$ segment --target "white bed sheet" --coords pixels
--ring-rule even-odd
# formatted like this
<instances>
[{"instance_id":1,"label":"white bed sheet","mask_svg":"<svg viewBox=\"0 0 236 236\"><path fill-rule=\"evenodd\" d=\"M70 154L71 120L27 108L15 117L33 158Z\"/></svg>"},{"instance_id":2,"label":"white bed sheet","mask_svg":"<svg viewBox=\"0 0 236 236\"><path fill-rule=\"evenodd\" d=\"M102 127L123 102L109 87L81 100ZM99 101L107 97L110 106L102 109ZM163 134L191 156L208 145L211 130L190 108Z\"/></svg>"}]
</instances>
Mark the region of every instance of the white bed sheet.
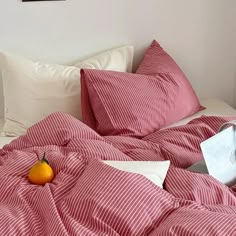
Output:
<instances>
[{"instance_id":1,"label":"white bed sheet","mask_svg":"<svg viewBox=\"0 0 236 236\"><path fill-rule=\"evenodd\" d=\"M203 106L207 108L206 109L199 112L178 122L172 124L164 128L179 126L179 125L183 125L187 123L193 119L199 117L203 115L224 116L235 116L236 118L236 110L230 106L226 103L220 100L216 99L204 99L206 100L201 100L202 107ZM1 149L4 145L9 143L17 137L6 137L0 136L0 147ZM0 133L2 132L4 123L4 119L2 118L0 118Z\"/></svg>"},{"instance_id":2,"label":"white bed sheet","mask_svg":"<svg viewBox=\"0 0 236 236\"><path fill-rule=\"evenodd\" d=\"M200 102L202 106L203 106L207 108L195 114L170 125L165 127L166 128L178 126L186 124L190 121L203 115L214 116L235 116L236 118L236 110L232 107L223 101L222 100L214 99L203 99L205 100L201 100Z\"/></svg>"},{"instance_id":3,"label":"white bed sheet","mask_svg":"<svg viewBox=\"0 0 236 236\"><path fill-rule=\"evenodd\" d=\"M10 137L0 136L0 148L1 148L6 144L10 143L12 140L16 139L16 137ZM2 133L4 124L4 118L0 118L0 134Z\"/></svg>"}]
</instances>

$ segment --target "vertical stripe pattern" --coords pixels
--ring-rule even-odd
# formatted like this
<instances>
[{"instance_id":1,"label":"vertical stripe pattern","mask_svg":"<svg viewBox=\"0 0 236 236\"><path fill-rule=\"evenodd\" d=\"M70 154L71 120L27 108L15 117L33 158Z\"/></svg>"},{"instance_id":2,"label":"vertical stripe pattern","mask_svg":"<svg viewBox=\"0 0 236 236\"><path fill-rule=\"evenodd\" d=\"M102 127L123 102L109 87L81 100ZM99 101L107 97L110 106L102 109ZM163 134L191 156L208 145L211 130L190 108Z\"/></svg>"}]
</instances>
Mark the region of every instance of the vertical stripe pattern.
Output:
<instances>
[{"instance_id":1,"label":"vertical stripe pattern","mask_svg":"<svg viewBox=\"0 0 236 236\"><path fill-rule=\"evenodd\" d=\"M27 134L18 138L0 150L0 235L14 236L19 235L53 235L57 236L96 235L122 236L171 235L207 235L234 236L236 225L236 187L228 188L210 176L191 172L179 167L186 166L185 162L190 163L199 159L196 154L199 142L215 133L221 124L230 119L219 117L200 117L183 126L158 131L146 137L142 140L130 137L116 136L100 136L86 125L67 114L59 113L54 113L28 130ZM170 158L172 165L168 172L164 185L165 189L160 188L141 175L124 172L104 164L101 160L146 160L153 161L164 160ZM40 187L29 183L27 179L27 175L30 168L37 160L36 153L40 156L46 151L47 158L55 173L53 182Z\"/></svg>"}]
</instances>

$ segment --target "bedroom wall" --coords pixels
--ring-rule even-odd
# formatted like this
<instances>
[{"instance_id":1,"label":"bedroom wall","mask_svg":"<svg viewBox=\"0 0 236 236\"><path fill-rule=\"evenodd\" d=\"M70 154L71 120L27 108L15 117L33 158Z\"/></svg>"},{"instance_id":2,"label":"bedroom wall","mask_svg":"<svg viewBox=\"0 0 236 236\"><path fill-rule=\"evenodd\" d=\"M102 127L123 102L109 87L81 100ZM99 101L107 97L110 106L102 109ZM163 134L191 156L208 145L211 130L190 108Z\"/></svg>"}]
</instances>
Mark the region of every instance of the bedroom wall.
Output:
<instances>
[{"instance_id":1,"label":"bedroom wall","mask_svg":"<svg viewBox=\"0 0 236 236\"><path fill-rule=\"evenodd\" d=\"M0 43L0 48L18 54L35 59L39 59L46 62L67 63L86 57L106 49L125 44L133 44L135 48L135 54L134 69L140 61L145 49L155 37L183 69L200 97L219 97L234 106L236 99L234 91L236 70L235 61L235 23L236 17L235 10L235 0L164 0L151 0L147 1L139 0L121 0L117 1L103 0L74 0L45 2L29 2L23 3L19 0L1 0L0 15L0 26L1 30ZM3 114L2 84L0 90L0 115Z\"/></svg>"},{"instance_id":2,"label":"bedroom wall","mask_svg":"<svg viewBox=\"0 0 236 236\"><path fill-rule=\"evenodd\" d=\"M235 82L233 91L234 97L234 103L236 107L236 1L234 1L233 4L232 10L232 14L230 14L234 17L232 17L233 31L232 30L233 34L233 44L232 48L234 49L234 82Z\"/></svg>"}]
</instances>

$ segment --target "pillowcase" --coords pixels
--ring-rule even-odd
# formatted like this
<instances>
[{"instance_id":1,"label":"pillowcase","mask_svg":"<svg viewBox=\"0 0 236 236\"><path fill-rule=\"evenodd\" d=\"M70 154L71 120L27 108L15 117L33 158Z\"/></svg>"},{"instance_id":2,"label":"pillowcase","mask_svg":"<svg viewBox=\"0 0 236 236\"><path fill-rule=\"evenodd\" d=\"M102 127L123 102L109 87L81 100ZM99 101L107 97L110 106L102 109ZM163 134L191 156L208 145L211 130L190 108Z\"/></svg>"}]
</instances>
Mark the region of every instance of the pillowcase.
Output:
<instances>
[{"instance_id":1,"label":"pillowcase","mask_svg":"<svg viewBox=\"0 0 236 236\"><path fill-rule=\"evenodd\" d=\"M137 137L141 138L172 123L176 122L199 111L201 108L199 101L192 87L182 71L174 61L160 46L155 40L147 51L141 64L138 69L138 74L124 73L111 71L91 70L81 70L82 104L83 121L102 135L120 135Z\"/></svg>"},{"instance_id":2,"label":"pillowcase","mask_svg":"<svg viewBox=\"0 0 236 236\"><path fill-rule=\"evenodd\" d=\"M59 65L53 64L46 64L39 62L34 62L28 59L0 52L0 69L2 74L4 95L5 117L5 123L3 131L3 134L9 136L17 136L25 133L28 128L44 118L51 113L59 111L67 113L79 119L82 119L81 113L80 84L80 68L94 68L108 70L127 71L131 72L133 59L133 46L125 46L119 48L113 49L78 63L74 66Z\"/></svg>"},{"instance_id":3,"label":"pillowcase","mask_svg":"<svg viewBox=\"0 0 236 236\"><path fill-rule=\"evenodd\" d=\"M103 161L104 163L117 169L131 173L141 174L142 175L151 181L158 186L162 188L163 188L163 183L166 177L166 175L170 165L170 161Z\"/></svg>"}]
</instances>

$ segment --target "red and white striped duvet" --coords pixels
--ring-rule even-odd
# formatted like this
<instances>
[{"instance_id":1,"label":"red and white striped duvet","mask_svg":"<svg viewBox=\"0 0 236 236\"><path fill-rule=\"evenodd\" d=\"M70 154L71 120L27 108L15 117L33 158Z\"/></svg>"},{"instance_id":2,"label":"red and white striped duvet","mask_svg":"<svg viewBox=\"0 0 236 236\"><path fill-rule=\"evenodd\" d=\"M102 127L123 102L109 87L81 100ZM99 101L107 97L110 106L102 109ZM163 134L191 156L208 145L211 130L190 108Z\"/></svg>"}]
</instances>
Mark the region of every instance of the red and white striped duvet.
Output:
<instances>
[{"instance_id":1,"label":"red and white striped duvet","mask_svg":"<svg viewBox=\"0 0 236 236\"><path fill-rule=\"evenodd\" d=\"M83 235L109 235L113 236L124 235L131 236L152 235L236 235L236 196L234 186L230 189L209 176L190 172L181 168L188 166L202 158L199 148L199 143L214 134L218 128L226 119L214 117L203 117L196 119L185 126L172 128L159 131L146 137L142 140L126 137L110 136L102 137L82 123L68 115L60 113L55 113L29 129L27 134L14 141L0 150L0 235ZM173 165L168 172L165 183L165 190L158 187L144 177L134 174L123 172L106 165L100 161L100 160L159 160L170 159ZM56 174L53 182L42 187L30 184L27 179L28 170L37 160L36 153L42 155L44 151Z\"/></svg>"}]
</instances>

